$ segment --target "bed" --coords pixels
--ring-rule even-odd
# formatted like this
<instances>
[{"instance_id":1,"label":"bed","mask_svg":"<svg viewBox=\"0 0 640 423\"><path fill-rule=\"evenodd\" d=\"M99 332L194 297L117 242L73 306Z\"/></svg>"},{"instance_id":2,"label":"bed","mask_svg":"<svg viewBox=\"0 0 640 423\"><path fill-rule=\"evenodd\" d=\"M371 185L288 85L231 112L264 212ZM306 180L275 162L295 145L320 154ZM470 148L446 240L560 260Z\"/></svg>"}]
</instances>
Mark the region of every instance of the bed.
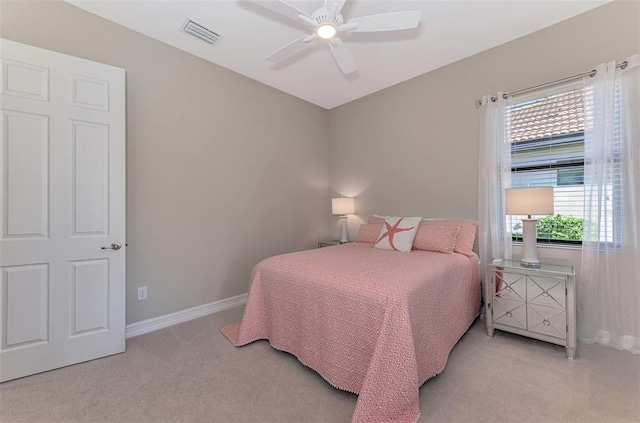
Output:
<instances>
[{"instance_id":1,"label":"bed","mask_svg":"<svg viewBox=\"0 0 640 423\"><path fill-rule=\"evenodd\" d=\"M352 422L392 421L397 422L416 422L419 417L419 388L427 380L442 372L453 347L478 315L480 306L480 287L477 255L470 252L463 254L457 252L445 253L413 249L408 253L377 249L370 242L354 242L346 244L280 255L263 260L253 270L247 304L240 324L226 327L221 331L236 346L242 346L260 339L267 339L275 349L289 352L335 387L359 395Z\"/></svg>"}]
</instances>

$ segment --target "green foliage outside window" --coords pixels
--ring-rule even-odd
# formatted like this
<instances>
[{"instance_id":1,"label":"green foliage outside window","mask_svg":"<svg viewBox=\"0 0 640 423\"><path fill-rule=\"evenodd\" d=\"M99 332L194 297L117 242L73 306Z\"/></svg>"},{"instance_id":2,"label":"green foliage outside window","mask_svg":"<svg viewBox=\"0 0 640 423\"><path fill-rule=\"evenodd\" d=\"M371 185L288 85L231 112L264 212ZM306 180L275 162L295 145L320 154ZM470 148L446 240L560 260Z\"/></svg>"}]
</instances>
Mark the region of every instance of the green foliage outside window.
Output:
<instances>
[{"instance_id":1,"label":"green foliage outside window","mask_svg":"<svg viewBox=\"0 0 640 423\"><path fill-rule=\"evenodd\" d=\"M537 238L564 240L574 240L581 241L583 236L583 219L575 217L558 214L544 217L537 220ZM522 237L522 233L513 233L513 236L518 237Z\"/></svg>"},{"instance_id":2,"label":"green foliage outside window","mask_svg":"<svg viewBox=\"0 0 640 423\"><path fill-rule=\"evenodd\" d=\"M556 214L539 219L537 223L537 230L538 236L544 238L568 240L582 240L583 234L583 219L575 217Z\"/></svg>"}]
</instances>

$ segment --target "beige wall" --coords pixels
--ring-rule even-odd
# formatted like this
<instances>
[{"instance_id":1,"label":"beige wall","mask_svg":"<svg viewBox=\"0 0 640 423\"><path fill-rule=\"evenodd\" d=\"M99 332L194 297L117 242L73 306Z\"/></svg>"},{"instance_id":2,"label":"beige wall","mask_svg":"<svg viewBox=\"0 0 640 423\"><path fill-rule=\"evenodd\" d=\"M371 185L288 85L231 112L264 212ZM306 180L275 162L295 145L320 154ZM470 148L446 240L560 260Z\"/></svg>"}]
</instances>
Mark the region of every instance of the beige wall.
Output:
<instances>
[{"instance_id":1,"label":"beige wall","mask_svg":"<svg viewBox=\"0 0 640 423\"><path fill-rule=\"evenodd\" d=\"M247 292L251 269L262 258L279 253L310 248L329 235L327 111L59 1L1 1L0 6L0 35L4 38L124 68L127 82L127 322L132 323ZM139 303L136 299L136 289L147 285L149 298Z\"/></svg>"},{"instance_id":2,"label":"beige wall","mask_svg":"<svg viewBox=\"0 0 640 423\"><path fill-rule=\"evenodd\" d=\"M617 1L574 18L455 63L329 111L330 135L330 189L332 194L357 195L358 216L350 218L350 237L355 236L359 224L370 214L416 215L426 217L477 218L479 114L474 102L483 95L514 91L590 70L597 64L615 59L620 60L640 51L640 2ZM540 248L539 258L579 265L580 250ZM332 233L337 236L339 228L332 224ZM520 248L515 247L513 257L519 257Z\"/></svg>"}]
</instances>

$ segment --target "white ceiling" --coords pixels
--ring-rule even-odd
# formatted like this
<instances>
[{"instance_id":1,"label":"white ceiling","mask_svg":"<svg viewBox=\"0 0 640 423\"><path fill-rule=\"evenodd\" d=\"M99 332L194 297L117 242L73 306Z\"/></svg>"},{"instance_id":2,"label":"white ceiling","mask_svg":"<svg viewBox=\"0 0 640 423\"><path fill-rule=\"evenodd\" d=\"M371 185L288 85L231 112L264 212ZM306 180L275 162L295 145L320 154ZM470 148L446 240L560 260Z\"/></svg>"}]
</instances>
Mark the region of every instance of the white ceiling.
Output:
<instances>
[{"instance_id":1,"label":"white ceiling","mask_svg":"<svg viewBox=\"0 0 640 423\"><path fill-rule=\"evenodd\" d=\"M359 70L345 76L333 59L326 41L316 40L299 53L276 65L264 60L265 56L311 31L299 21L280 15L249 0L169 1L140 0L108 1L66 0L71 4L258 81L327 109L335 107L525 35L607 3L612 0L499 1L363 0L347 0L342 12L344 19L392 11L422 10L421 22L416 29L381 33L345 33L340 36L352 52ZM211 46L180 31L188 17L224 36L215 46ZM293 0L288 3L309 14L322 5L322 0Z\"/></svg>"}]
</instances>

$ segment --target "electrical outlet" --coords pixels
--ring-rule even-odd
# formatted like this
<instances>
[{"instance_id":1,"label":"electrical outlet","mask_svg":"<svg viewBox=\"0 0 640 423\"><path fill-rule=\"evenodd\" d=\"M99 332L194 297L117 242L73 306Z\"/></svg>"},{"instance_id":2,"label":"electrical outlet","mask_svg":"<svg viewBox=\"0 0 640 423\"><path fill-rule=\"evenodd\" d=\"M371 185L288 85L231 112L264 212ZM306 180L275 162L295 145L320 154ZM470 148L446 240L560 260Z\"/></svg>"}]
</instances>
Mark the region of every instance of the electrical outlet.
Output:
<instances>
[{"instance_id":1,"label":"electrical outlet","mask_svg":"<svg viewBox=\"0 0 640 423\"><path fill-rule=\"evenodd\" d=\"M138 301L147 299L147 287L145 286L143 287L139 287L137 290L138 297Z\"/></svg>"}]
</instances>

